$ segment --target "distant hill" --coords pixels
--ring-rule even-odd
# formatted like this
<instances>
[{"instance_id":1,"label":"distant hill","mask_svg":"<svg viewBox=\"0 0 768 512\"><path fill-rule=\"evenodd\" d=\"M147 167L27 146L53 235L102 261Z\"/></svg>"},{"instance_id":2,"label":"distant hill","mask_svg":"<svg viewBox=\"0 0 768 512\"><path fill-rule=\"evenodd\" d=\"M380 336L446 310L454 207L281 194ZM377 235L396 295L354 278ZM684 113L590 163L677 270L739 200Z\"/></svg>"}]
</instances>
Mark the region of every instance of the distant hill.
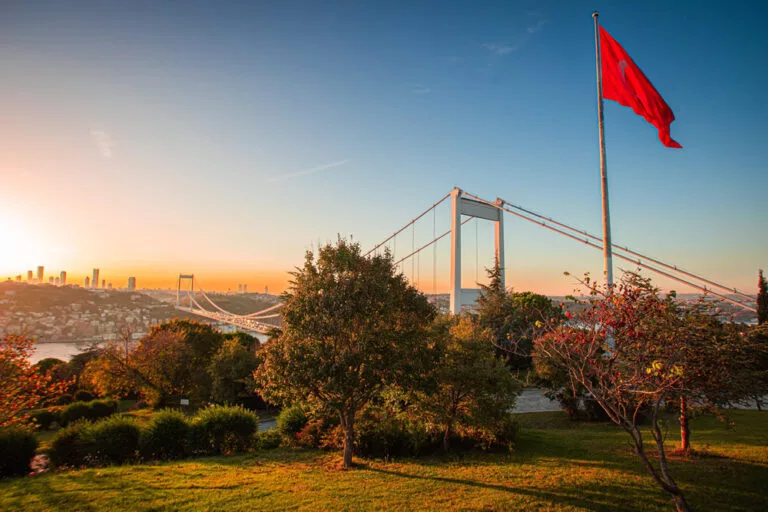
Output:
<instances>
[{"instance_id":1,"label":"distant hill","mask_svg":"<svg viewBox=\"0 0 768 512\"><path fill-rule=\"evenodd\" d=\"M138 334L149 332L149 326L177 317L186 318L190 316L179 312L169 303L160 301L140 292L117 290L91 290L69 286L59 287L45 284L35 285L7 281L0 283L0 336L25 333L40 342L68 341L89 342L115 338L123 326Z\"/></svg>"}]
</instances>

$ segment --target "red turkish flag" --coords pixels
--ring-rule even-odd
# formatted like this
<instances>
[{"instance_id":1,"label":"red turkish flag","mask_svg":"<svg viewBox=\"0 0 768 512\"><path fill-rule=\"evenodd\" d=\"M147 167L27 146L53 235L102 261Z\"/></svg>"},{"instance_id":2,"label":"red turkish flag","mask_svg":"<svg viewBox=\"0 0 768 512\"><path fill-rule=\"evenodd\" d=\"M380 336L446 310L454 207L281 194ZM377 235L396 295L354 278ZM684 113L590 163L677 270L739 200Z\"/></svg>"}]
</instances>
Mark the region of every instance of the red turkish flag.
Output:
<instances>
[{"instance_id":1,"label":"red turkish flag","mask_svg":"<svg viewBox=\"0 0 768 512\"><path fill-rule=\"evenodd\" d=\"M624 106L631 107L633 111L658 129L660 141L666 146L672 148L683 148L680 144L673 140L670 135L670 123L676 119L673 112L649 80L626 52L604 28L600 26L600 45L601 49L603 98L615 101Z\"/></svg>"}]
</instances>

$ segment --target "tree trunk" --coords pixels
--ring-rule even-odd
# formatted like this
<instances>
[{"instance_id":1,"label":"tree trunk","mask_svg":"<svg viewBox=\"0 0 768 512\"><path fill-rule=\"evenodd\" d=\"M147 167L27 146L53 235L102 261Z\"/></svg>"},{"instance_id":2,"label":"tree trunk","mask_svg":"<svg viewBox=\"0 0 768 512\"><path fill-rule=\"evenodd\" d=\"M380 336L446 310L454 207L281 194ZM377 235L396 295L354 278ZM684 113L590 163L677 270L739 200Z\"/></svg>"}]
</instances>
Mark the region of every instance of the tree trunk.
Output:
<instances>
[{"instance_id":1,"label":"tree trunk","mask_svg":"<svg viewBox=\"0 0 768 512\"><path fill-rule=\"evenodd\" d=\"M443 441L443 447L445 452L449 452L449 445L450 431L451 429L450 424L447 424L444 432Z\"/></svg>"},{"instance_id":2,"label":"tree trunk","mask_svg":"<svg viewBox=\"0 0 768 512\"><path fill-rule=\"evenodd\" d=\"M354 412L349 412L345 415L344 413L340 414L342 427L345 433L343 456L343 468L350 468L352 465L354 441Z\"/></svg>"},{"instance_id":3,"label":"tree trunk","mask_svg":"<svg viewBox=\"0 0 768 512\"><path fill-rule=\"evenodd\" d=\"M681 395L680 400L680 415L679 419L681 432L681 452L688 453L690 449L690 433L688 409L687 401L686 397Z\"/></svg>"},{"instance_id":4,"label":"tree trunk","mask_svg":"<svg viewBox=\"0 0 768 512\"><path fill-rule=\"evenodd\" d=\"M659 403L654 404L652 420L652 433L657 446L659 470L663 488L672 496L672 500L676 505L678 512L687 512L690 510L684 497L681 491L669 472L664 446L663 436L659 424Z\"/></svg>"}]
</instances>

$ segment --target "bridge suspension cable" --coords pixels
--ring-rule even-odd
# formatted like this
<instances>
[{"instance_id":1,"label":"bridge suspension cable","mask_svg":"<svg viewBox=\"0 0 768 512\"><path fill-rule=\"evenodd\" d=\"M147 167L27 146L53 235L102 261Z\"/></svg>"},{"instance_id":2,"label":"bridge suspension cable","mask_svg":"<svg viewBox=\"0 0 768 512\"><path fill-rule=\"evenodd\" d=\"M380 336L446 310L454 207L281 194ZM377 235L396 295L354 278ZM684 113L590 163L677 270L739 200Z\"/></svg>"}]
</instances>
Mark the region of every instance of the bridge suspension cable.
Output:
<instances>
[{"instance_id":1,"label":"bridge suspension cable","mask_svg":"<svg viewBox=\"0 0 768 512\"><path fill-rule=\"evenodd\" d=\"M396 231L384 240L375 246L370 250L363 255L367 256L369 255L384 245L406 229L411 226L417 221L425 215L434 209L449 197L450 197L450 193L448 193L439 200L416 217L406 224L400 229Z\"/></svg>"},{"instance_id":2,"label":"bridge suspension cable","mask_svg":"<svg viewBox=\"0 0 768 512\"><path fill-rule=\"evenodd\" d=\"M750 295L739 290L708 279L685 270L675 265L670 265L657 259L632 250L627 247L612 243L611 246L615 249L648 261L674 272L677 272L720 289L740 296L749 300L755 300L755 296ZM555 220L504 200L502 200L502 207L506 205L513 209L563 228L596 241L600 243L600 247L602 250L602 238L585 231ZM498 206L465 191L465 195L484 203L493 206ZM542 223L516 214L505 209L508 212L530 221L543 225ZM634 263L638 263L639 261L628 259Z\"/></svg>"},{"instance_id":3,"label":"bridge suspension cable","mask_svg":"<svg viewBox=\"0 0 768 512\"><path fill-rule=\"evenodd\" d=\"M654 258L647 257L639 253L630 250L617 244L611 244L614 249L640 257L636 260L620 253L614 253L614 256L689 286L751 311L756 312L755 308L713 290L672 274L668 271L662 270L647 263L643 263L640 259L645 259L661 266L666 269L683 274L698 281L703 282L750 300L756 300L752 296L689 272L679 269L675 266L664 263ZM600 250L604 247L601 239L585 231L574 228L568 225L540 215L502 200L501 204L490 202L470 193L463 192L468 196L489 206L493 206L513 215ZM588 237L583 239L573 233ZM547 221L554 225L547 225ZM529 215L537 218L532 218Z\"/></svg>"}]
</instances>

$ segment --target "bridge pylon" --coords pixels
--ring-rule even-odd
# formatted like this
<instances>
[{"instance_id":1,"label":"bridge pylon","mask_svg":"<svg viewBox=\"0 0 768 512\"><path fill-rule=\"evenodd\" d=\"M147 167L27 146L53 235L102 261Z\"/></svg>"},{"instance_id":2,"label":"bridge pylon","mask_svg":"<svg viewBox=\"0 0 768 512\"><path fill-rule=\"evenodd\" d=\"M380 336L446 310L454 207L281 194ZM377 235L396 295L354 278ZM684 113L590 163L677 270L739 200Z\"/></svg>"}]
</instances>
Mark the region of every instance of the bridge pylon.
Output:
<instances>
[{"instance_id":1,"label":"bridge pylon","mask_svg":"<svg viewBox=\"0 0 768 512\"><path fill-rule=\"evenodd\" d=\"M461 312L462 306L473 303L479 294L479 288L461 288L461 235L462 215L492 221L495 225L495 258L500 268L502 286L505 286L503 212L501 208L505 202L498 197L493 205L484 203L464 197L461 189L457 187L451 191L452 218L451 223L450 303L450 311L454 314Z\"/></svg>"},{"instance_id":2,"label":"bridge pylon","mask_svg":"<svg viewBox=\"0 0 768 512\"><path fill-rule=\"evenodd\" d=\"M178 278L177 287L176 303L176 307L180 307L180 302L181 288L182 280L186 279L190 280L190 294L194 292L194 274L179 274Z\"/></svg>"}]
</instances>

